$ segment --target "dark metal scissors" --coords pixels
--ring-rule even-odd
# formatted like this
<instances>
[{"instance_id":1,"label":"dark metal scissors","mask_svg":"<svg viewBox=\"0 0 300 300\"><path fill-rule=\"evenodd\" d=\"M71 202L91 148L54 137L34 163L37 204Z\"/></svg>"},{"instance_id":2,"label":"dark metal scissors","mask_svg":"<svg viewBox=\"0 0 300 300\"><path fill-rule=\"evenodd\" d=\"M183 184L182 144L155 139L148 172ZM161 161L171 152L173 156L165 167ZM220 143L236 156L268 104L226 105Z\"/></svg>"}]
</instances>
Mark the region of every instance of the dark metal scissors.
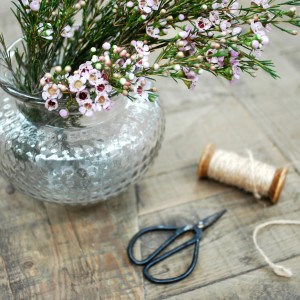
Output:
<instances>
[{"instance_id":1,"label":"dark metal scissors","mask_svg":"<svg viewBox=\"0 0 300 300\"><path fill-rule=\"evenodd\" d=\"M128 249L128 255L131 261L135 264L144 266L143 272L145 277L150 281L154 283L174 283L182 280L189 276L193 271L197 263L199 250L199 244L202 237L203 231L215 223L218 219L222 217L226 210L222 210L200 221L195 225L189 225L179 228L175 226L156 226L145 228L138 232L132 239L129 244ZM153 266L157 264L178 252L192 245L196 245L195 246L192 263L186 272L176 277L165 279L159 279L152 276L149 271ZM175 231L175 233L160 246L151 254L147 258L143 260L138 260L134 257L133 252L135 243L139 238L145 234L154 231ZM188 241L174 248L160 256L157 256L179 237L187 232L194 232L194 237Z\"/></svg>"}]
</instances>

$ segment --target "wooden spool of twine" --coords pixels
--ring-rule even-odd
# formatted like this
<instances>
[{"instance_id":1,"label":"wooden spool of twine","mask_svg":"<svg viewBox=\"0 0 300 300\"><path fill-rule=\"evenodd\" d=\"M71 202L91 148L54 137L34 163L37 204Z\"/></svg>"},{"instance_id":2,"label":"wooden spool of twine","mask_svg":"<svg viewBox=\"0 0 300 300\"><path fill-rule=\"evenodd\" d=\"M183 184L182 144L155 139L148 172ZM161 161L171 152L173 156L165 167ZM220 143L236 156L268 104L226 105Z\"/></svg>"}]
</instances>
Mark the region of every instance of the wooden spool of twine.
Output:
<instances>
[{"instance_id":1,"label":"wooden spool of twine","mask_svg":"<svg viewBox=\"0 0 300 300\"><path fill-rule=\"evenodd\" d=\"M242 157L235 153L217 149L213 144L208 144L203 151L198 168L198 172L199 178L210 178L223 183L234 186L249 192L253 193L256 198L261 198L262 196L270 198L273 204L277 203L284 185L288 170L286 167L277 169L273 166L254 160L250 151L248 158Z\"/></svg>"}]
</instances>

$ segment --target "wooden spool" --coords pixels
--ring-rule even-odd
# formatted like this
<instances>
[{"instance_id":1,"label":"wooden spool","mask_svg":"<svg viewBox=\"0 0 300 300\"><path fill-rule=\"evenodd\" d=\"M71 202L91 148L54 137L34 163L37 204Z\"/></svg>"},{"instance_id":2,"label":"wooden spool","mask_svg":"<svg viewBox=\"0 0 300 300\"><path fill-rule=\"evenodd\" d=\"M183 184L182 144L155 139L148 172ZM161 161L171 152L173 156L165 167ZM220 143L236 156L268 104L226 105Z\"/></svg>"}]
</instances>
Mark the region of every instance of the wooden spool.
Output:
<instances>
[{"instance_id":1,"label":"wooden spool","mask_svg":"<svg viewBox=\"0 0 300 300\"><path fill-rule=\"evenodd\" d=\"M274 205L278 202L284 185L288 171L288 167L283 167L285 168L280 168L276 170L273 180L268 192L268 196L271 200ZM204 178L208 178L208 172L211 160L214 155L216 148L213 144L208 144L205 148L201 156L198 167L198 174L200 179Z\"/></svg>"}]
</instances>

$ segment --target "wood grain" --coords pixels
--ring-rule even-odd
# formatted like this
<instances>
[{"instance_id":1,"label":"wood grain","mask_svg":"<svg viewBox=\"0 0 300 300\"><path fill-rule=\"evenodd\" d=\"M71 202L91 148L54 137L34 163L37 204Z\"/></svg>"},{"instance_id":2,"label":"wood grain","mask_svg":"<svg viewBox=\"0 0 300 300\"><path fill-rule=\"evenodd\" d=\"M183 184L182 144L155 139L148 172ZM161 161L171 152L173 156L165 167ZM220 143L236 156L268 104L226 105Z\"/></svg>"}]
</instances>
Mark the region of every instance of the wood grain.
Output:
<instances>
[{"instance_id":1,"label":"wood grain","mask_svg":"<svg viewBox=\"0 0 300 300\"><path fill-rule=\"evenodd\" d=\"M234 86L208 75L202 77L195 93L187 91L183 85L175 85L171 80L159 80L158 85L167 116L167 127L164 143L159 156L154 165L139 184L119 197L93 207L81 208L71 208L42 203L17 193L10 195L5 194L6 183L0 178L0 299L47 299L93 300L98 299L261 299L300 299L300 236L299 229L293 226L270 228L259 235L259 242L271 259L291 268L296 275L289 279L276 277L254 249L251 234L256 225L272 219L300 219L300 179L298 173L300 169L299 96L300 90L300 47L299 38L287 37L283 41L281 33L273 32L265 58L273 58L282 79L275 81L260 72L257 80L245 76ZM205 233L200 248L199 263L194 272L188 279L173 285L154 285L143 280L141 267L132 266L127 257L126 248L131 237L142 227L160 224L183 226L224 208L228 208L228 213ZM295 161L299 163L291 167L279 204L273 207L267 201L257 201L251 195L211 181L198 181L197 164L203 149L210 141L219 147L244 154L246 149L252 150L256 158L280 167ZM156 266L152 272L159 276L174 276L185 270L190 263L192 248ZM0 29L10 43L19 36L18 27L9 11L11 0L1 0ZM137 251L146 256L167 237L163 235L151 235L141 241Z\"/></svg>"},{"instance_id":2,"label":"wood grain","mask_svg":"<svg viewBox=\"0 0 300 300\"><path fill-rule=\"evenodd\" d=\"M140 218L140 228L154 224L170 224L179 226L196 222L200 219L221 209L227 208L228 212L215 226L207 230L200 246L200 258L199 265L189 279L173 286L155 286L145 281L146 291L149 299L159 299L166 298L193 290L200 290L206 286L233 278L237 278L241 275L260 269L265 269L261 280L272 277L274 281L283 281L275 276L269 268L265 268L265 264L254 248L251 236L255 226L266 220L279 218L283 215L289 219L297 219L300 210L297 196L298 190L294 190L291 180L299 177L294 173L290 178L286 188L290 194L284 196L283 202L276 206L263 206L261 202L254 201L253 197L242 192L233 191L219 195L177 206L168 208L157 212L144 215ZM297 228L291 227L287 228L272 228L268 233L264 232L260 237L260 242L264 249L274 261L284 261L300 255L300 234ZM183 253L181 257L175 257L163 263L153 271L161 276L180 274L186 270L189 264L192 253L192 248L189 252ZM142 244L142 251L145 255L163 241L162 237L160 240L150 240L150 243ZM250 283L241 281L240 285L245 286ZM227 291L234 289L231 285L227 285ZM207 298L210 299L223 299L220 294L220 298ZM240 295L237 289L237 300ZM292 281L299 281L296 277ZM226 290L221 292L226 293Z\"/></svg>"},{"instance_id":3,"label":"wood grain","mask_svg":"<svg viewBox=\"0 0 300 300\"><path fill-rule=\"evenodd\" d=\"M137 219L135 207L135 196L132 190L120 197L94 207L84 208L71 208L42 203L25 197L17 193L12 196L5 195L3 181L1 181L0 244L1 259L0 264L1 295L7 295L6 300L11 294L16 299L76 299L118 299L122 296L126 298L138 299L143 296L142 278L129 262L126 253L127 242L137 229Z\"/></svg>"}]
</instances>

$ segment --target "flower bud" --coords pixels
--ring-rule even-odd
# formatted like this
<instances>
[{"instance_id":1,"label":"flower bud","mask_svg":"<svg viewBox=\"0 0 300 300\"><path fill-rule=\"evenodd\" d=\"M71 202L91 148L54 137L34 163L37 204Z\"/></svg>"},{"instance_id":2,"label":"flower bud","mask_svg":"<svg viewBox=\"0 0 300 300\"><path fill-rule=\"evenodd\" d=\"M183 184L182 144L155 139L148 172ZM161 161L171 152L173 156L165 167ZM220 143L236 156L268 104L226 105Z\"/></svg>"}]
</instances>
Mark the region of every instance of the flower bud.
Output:
<instances>
[{"instance_id":1,"label":"flower bud","mask_svg":"<svg viewBox=\"0 0 300 300\"><path fill-rule=\"evenodd\" d=\"M174 66L174 70L176 71L180 71L181 70L181 66L177 64L175 65Z\"/></svg>"},{"instance_id":2,"label":"flower bud","mask_svg":"<svg viewBox=\"0 0 300 300\"><path fill-rule=\"evenodd\" d=\"M46 85L46 81L43 77L40 81L41 86L45 86Z\"/></svg>"},{"instance_id":3,"label":"flower bud","mask_svg":"<svg viewBox=\"0 0 300 300\"><path fill-rule=\"evenodd\" d=\"M59 73L62 72L62 67L60 66L56 66L55 68L55 72Z\"/></svg>"},{"instance_id":4,"label":"flower bud","mask_svg":"<svg viewBox=\"0 0 300 300\"><path fill-rule=\"evenodd\" d=\"M66 66L64 70L66 71L64 72L70 73L72 70L71 66Z\"/></svg>"},{"instance_id":5,"label":"flower bud","mask_svg":"<svg viewBox=\"0 0 300 300\"><path fill-rule=\"evenodd\" d=\"M184 53L180 51L180 52L177 53L177 57L182 58L184 58Z\"/></svg>"},{"instance_id":6,"label":"flower bud","mask_svg":"<svg viewBox=\"0 0 300 300\"><path fill-rule=\"evenodd\" d=\"M153 67L155 71L156 70L159 70L160 67L159 64L155 63Z\"/></svg>"},{"instance_id":7,"label":"flower bud","mask_svg":"<svg viewBox=\"0 0 300 300\"><path fill-rule=\"evenodd\" d=\"M67 118L69 115L69 111L66 109L61 109L59 112L60 116L63 118Z\"/></svg>"},{"instance_id":8,"label":"flower bud","mask_svg":"<svg viewBox=\"0 0 300 300\"><path fill-rule=\"evenodd\" d=\"M111 46L111 44L107 42L105 42L102 47L103 47L104 50L110 50Z\"/></svg>"},{"instance_id":9,"label":"flower bud","mask_svg":"<svg viewBox=\"0 0 300 300\"><path fill-rule=\"evenodd\" d=\"M121 78L119 82L120 82L121 85L125 85L127 81L126 78Z\"/></svg>"},{"instance_id":10,"label":"flower bud","mask_svg":"<svg viewBox=\"0 0 300 300\"><path fill-rule=\"evenodd\" d=\"M134 4L132 1L128 1L130 2L127 2L126 6L129 8L131 8L135 5Z\"/></svg>"},{"instance_id":11,"label":"flower bud","mask_svg":"<svg viewBox=\"0 0 300 300\"><path fill-rule=\"evenodd\" d=\"M260 44L259 43L257 40L253 40L252 43L252 48L254 49L258 49Z\"/></svg>"}]
</instances>

